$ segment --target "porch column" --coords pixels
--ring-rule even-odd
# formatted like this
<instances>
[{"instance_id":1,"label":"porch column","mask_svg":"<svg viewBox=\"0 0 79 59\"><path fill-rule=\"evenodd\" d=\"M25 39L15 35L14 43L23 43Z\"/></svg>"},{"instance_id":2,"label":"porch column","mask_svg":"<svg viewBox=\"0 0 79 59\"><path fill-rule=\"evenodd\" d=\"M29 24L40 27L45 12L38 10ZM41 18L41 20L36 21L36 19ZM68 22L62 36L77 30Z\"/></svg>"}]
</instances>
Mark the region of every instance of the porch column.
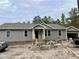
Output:
<instances>
[{"instance_id":1,"label":"porch column","mask_svg":"<svg viewBox=\"0 0 79 59\"><path fill-rule=\"evenodd\" d=\"M45 29L43 29L43 39L45 39Z\"/></svg>"},{"instance_id":2,"label":"porch column","mask_svg":"<svg viewBox=\"0 0 79 59\"><path fill-rule=\"evenodd\" d=\"M68 41L67 32L67 28L66 31L66 38Z\"/></svg>"},{"instance_id":3,"label":"porch column","mask_svg":"<svg viewBox=\"0 0 79 59\"><path fill-rule=\"evenodd\" d=\"M78 38L79 36L79 31L78 33Z\"/></svg>"},{"instance_id":4,"label":"porch column","mask_svg":"<svg viewBox=\"0 0 79 59\"><path fill-rule=\"evenodd\" d=\"M35 32L33 28L32 30L32 38L34 41L35 37Z\"/></svg>"}]
</instances>

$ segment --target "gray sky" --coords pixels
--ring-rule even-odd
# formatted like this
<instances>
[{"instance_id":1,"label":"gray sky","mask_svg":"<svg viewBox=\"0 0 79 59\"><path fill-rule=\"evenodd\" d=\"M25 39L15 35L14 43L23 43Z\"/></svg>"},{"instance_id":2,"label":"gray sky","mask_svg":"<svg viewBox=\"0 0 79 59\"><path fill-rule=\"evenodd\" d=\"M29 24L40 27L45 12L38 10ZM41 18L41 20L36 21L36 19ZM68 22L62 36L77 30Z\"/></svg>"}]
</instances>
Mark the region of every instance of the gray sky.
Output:
<instances>
[{"instance_id":1,"label":"gray sky","mask_svg":"<svg viewBox=\"0 0 79 59\"><path fill-rule=\"evenodd\" d=\"M71 8L77 7L77 1L75 0L0 0L0 23L4 23L17 22L21 22L30 20L31 21L34 16L36 16L40 15L41 17L46 16L50 16L55 19L60 18L61 14L63 13L67 16L68 16L68 12L69 12Z\"/></svg>"}]
</instances>

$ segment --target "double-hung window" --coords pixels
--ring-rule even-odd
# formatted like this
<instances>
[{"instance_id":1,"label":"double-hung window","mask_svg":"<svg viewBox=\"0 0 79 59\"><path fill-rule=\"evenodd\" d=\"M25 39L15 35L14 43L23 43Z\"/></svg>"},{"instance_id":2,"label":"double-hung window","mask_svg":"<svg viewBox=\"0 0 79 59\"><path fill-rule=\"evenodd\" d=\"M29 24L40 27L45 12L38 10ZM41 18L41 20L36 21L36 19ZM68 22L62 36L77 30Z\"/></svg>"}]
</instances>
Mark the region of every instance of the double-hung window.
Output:
<instances>
[{"instance_id":1,"label":"double-hung window","mask_svg":"<svg viewBox=\"0 0 79 59\"><path fill-rule=\"evenodd\" d=\"M52 35L51 34L49 29L48 32L48 36Z\"/></svg>"},{"instance_id":2,"label":"double-hung window","mask_svg":"<svg viewBox=\"0 0 79 59\"><path fill-rule=\"evenodd\" d=\"M49 30L45 30L45 36L50 36L51 35L51 31Z\"/></svg>"},{"instance_id":3,"label":"double-hung window","mask_svg":"<svg viewBox=\"0 0 79 59\"><path fill-rule=\"evenodd\" d=\"M59 30L59 36L61 36L61 30Z\"/></svg>"},{"instance_id":4,"label":"double-hung window","mask_svg":"<svg viewBox=\"0 0 79 59\"><path fill-rule=\"evenodd\" d=\"M25 31L25 37L27 37L27 31Z\"/></svg>"},{"instance_id":5,"label":"double-hung window","mask_svg":"<svg viewBox=\"0 0 79 59\"><path fill-rule=\"evenodd\" d=\"M45 29L45 36L47 36L47 31Z\"/></svg>"},{"instance_id":6,"label":"double-hung window","mask_svg":"<svg viewBox=\"0 0 79 59\"><path fill-rule=\"evenodd\" d=\"M7 31L7 32L6 36L9 37L10 37L11 34L10 31Z\"/></svg>"}]
</instances>

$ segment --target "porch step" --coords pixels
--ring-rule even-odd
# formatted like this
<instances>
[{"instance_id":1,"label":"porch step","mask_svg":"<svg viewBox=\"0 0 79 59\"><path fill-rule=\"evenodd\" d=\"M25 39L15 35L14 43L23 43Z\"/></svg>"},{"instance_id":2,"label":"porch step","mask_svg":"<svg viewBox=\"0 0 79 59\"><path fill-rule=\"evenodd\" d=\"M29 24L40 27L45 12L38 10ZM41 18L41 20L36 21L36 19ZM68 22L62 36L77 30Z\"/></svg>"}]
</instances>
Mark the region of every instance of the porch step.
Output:
<instances>
[{"instance_id":1,"label":"porch step","mask_svg":"<svg viewBox=\"0 0 79 59\"><path fill-rule=\"evenodd\" d=\"M45 43L48 42L44 39L35 39L35 41L33 43L37 45L47 44Z\"/></svg>"}]
</instances>

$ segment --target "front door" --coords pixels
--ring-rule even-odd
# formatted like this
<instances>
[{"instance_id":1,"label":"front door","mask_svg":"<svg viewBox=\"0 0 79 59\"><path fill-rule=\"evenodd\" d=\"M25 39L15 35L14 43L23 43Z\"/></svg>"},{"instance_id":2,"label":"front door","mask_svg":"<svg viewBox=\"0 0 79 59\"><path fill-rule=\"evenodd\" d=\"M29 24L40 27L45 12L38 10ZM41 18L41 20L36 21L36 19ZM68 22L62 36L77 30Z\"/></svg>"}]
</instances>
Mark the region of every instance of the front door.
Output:
<instances>
[{"instance_id":1,"label":"front door","mask_svg":"<svg viewBox=\"0 0 79 59\"><path fill-rule=\"evenodd\" d=\"M35 31L35 38L38 39L38 31Z\"/></svg>"}]
</instances>

